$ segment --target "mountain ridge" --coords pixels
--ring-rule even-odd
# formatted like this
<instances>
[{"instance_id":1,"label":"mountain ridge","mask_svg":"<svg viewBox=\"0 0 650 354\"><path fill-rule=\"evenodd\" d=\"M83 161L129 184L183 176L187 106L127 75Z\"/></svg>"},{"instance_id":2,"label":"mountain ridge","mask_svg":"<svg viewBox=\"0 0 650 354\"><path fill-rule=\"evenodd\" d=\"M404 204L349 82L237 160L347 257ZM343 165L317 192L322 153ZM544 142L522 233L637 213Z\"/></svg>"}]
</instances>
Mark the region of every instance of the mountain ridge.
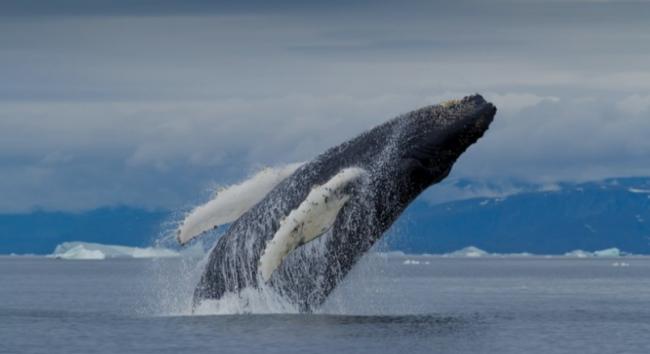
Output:
<instances>
[{"instance_id":1,"label":"mountain ridge","mask_svg":"<svg viewBox=\"0 0 650 354\"><path fill-rule=\"evenodd\" d=\"M595 182L554 184L554 188L526 186L520 188L521 193L498 197L481 197L431 204L420 198L410 206L381 242L380 248L411 253L449 253L472 245L491 253L509 253L562 254L578 249L593 251L615 247L632 254L650 254L650 177L614 178ZM31 213L15 214L0 214L0 254L50 254L58 244L68 241L79 241L140 247L149 246L169 229L169 224L174 222L178 213L164 210L147 210L125 206L116 206L75 213L37 210ZM472 187L472 181L463 181L463 187Z\"/></svg>"}]
</instances>

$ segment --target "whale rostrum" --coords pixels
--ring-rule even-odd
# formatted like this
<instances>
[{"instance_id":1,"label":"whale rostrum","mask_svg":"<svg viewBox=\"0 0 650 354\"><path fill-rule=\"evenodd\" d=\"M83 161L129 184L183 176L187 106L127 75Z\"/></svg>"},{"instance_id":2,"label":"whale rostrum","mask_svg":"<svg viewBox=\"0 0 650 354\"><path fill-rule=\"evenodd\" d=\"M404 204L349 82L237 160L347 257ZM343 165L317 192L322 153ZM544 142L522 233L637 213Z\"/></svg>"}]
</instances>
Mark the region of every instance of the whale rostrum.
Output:
<instances>
[{"instance_id":1,"label":"whale rostrum","mask_svg":"<svg viewBox=\"0 0 650 354\"><path fill-rule=\"evenodd\" d=\"M483 135L493 120L497 109L477 94L463 98L421 108L397 117L327 151L308 162L284 167L277 172L255 177L246 182L258 194L253 197L244 193L242 198L226 196L195 209L183 223L179 233L179 241L185 243L203 232L223 223L230 223L226 232L217 241L210 254L206 267L194 293L195 305L207 299L218 299L228 294L238 294L245 289L269 289L304 312L312 311L321 305L354 265L381 237L414 199L427 188L445 178L460 155Z\"/></svg>"}]
</instances>

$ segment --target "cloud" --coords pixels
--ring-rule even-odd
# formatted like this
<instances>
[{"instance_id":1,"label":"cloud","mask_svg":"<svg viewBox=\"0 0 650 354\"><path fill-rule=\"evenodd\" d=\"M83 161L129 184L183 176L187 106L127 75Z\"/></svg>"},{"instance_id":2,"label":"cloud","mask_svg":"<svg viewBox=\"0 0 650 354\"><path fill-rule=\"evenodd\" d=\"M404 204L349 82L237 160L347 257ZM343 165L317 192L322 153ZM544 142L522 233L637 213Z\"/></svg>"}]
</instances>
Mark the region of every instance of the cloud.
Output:
<instances>
[{"instance_id":1,"label":"cloud","mask_svg":"<svg viewBox=\"0 0 650 354\"><path fill-rule=\"evenodd\" d=\"M516 113L498 115L489 132L476 148L472 148L458 167L458 174L462 176L479 176L486 178L511 177L540 182L592 180L606 177L619 176L645 175L650 174L650 141L644 138L650 130L650 119L644 116L622 112L618 107L620 103L615 98L601 97L597 101L575 99L543 100Z\"/></svg>"},{"instance_id":2,"label":"cloud","mask_svg":"<svg viewBox=\"0 0 650 354\"><path fill-rule=\"evenodd\" d=\"M545 101L552 102L558 102L561 100L557 97L551 96L541 96L533 93L515 92L499 93L497 92L488 91L480 93L487 99L498 107L499 115L511 116L518 113L527 108L535 106ZM448 91L441 94L432 96L428 98L429 102L442 102L448 100L473 94L477 92L465 91Z\"/></svg>"},{"instance_id":3,"label":"cloud","mask_svg":"<svg viewBox=\"0 0 650 354\"><path fill-rule=\"evenodd\" d=\"M508 115L512 115L518 113L527 108L534 107L545 101L558 103L560 99L554 96L541 96L529 93L513 93L497 94L487 93L486 98L492 102L498 107L500 112Z\"/></svg>"},{"instance_id":4,"label":"cloud","mask_svg":"<svg viewBox=\"0 0 650 354\"><path fill-rule=\"evenodd\" d=\"M4 104L0 121L0 165L3 171L0 191L9 196L0 207L5 210L27 210L33 207L80 209L106 204L125 203L150 207L177 207L204 195L202 191L216 183L231 183L261 167L280 163L308 160L322 151L396 115L417 107L442 100L452 94L442 93L435 98L403 95L390 95L371 97L298 95L254 100L226 100L219 102L99 102L72 104L50 103L24 103ZM463 156L452 172L451 179L468 178L491 180L514 179L542 183L570 180L585 180L624 175L650 174L650 143L646 138L650 121L643 116L621 112L615 99L592 101L550 98L528 93L487 93L499 107L497 118L486 136Z\"/></svg>"},{"instance_id":5,"label":"cloud","mask_svg":"<svg viewBox=\"0 0 650 354\"><path fill-rule=\"evenodd\" d=\"M650 114L650 95L644 96L637 94L626 97L616 104L620 110L625 113L634 115L638 115L644 113L644 112Z\"/></svg>"},{"instance_id":6,"label":"cloud","mask_svg":"<svg viewBox=\"0 0 650 354\"><path fill-rule=\"evenodd\" d=\"M87 102L71 103L49 102L17 102L0 104L0 192L7 197L0 201L0 211L28 210L34 207L77 210L102 205L123 203L149 207L176 207L202 196L208 186L231 183L261 167L279 163L307 160L329 147L414 106L424 104L417 97L387 96L357 98L340 95L334 96L289 95L284 97L252 99L227 99L220 101L169 102Z\"/></svg>"},{"instance_id":7,"label":"cloud","mask_svg":"<svg viewBox=\"0 0 650 354\"><path fill-rule=\"evenodd\" d=\"M106 2L91 6L86 2L69 0L53 6L34 1L2 2L0 29L0 139L0 211L24 211L35 207L74 210L119 203L151 207L178 208L206 196L206 188L231 183L263 166L310 159L318 153L396 115L427 104L480 91L500 108L491 131L459 161L451 178L516 179L542 181L573 180L648 173L648 101L650 74L647 65L649 24L647 20L647 4L514 1L415 2L378 5L363 1L314 6L288 1L275 8L266 3L226 4L219 2L162 2L152 9L150 2Z\"/></svg>"}]
</instances>

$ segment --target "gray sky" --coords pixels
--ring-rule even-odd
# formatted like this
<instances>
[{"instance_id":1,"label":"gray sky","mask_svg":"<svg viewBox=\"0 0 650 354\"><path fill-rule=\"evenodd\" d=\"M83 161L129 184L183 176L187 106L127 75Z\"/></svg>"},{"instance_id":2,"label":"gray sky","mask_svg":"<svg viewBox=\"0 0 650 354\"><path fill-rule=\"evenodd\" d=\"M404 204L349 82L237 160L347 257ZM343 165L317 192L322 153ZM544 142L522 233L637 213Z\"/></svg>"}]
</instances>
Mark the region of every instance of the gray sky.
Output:
<instances>
[{"instance_id":1,"label":"gray sky","mask_svg":"<svg viewBox=\"0 0 650 354\"><path fill-rule=\"evenodd\" d=\"M488 135L462 157L450 177L496 181L519 180L538 183L587 180L618 176L650 175L650 1L499 1L409 2L333 1L312 5L305 2L103 1L3 1L0 6L0 212L20 212L39 207L55 210L80 210L106 205L124 204L152 208L183 208L205 199L216 186L238 181L263 166L310 159L321 151L396 115L444 99L480 92L499 107L498 117ZM428 191L429 195L445 192L444 187Z\"/></svg>"}]
</instances>

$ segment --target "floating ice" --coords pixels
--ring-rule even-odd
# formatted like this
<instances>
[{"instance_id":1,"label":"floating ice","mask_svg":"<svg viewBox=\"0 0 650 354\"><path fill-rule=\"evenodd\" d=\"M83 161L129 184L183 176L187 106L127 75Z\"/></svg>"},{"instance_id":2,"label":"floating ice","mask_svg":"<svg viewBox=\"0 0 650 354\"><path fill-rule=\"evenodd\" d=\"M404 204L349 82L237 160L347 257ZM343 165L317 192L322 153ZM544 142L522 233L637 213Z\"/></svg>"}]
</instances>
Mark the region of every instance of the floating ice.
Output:
<instances>
[{"instance_id":1,"label":"floating ice","mask_svg":"<svg viewBox=\"0 0 650 354\"><path fill-rule=\"evenodd\" d=\"M650 194L650 190L648 189L633 188L629 188L628 191L632 193L639 194Z\"/></svg>"},{"instance_id":2,"label":"floating ice","mask_svg":"<svg viewBox=\"0 0 650 354\"><path fill-rule=\"evenodd\" d=\"M600 257L619 257L625 254L617 248L607 248L609 249L600 250L592 252L581 250L575 250L564 254L564 256L569 257L581 258Z\"/></svg>"},{"instance_id":3,"label":"floating ice","mask_svg":"<svg viewBox=\"0 0 650 354\"><path fill-rule=\"evenodd\" d=\"M490 253L473 246L469 246L453 252L442 254L422 254L418 255L414 254L405 254L399 251L391 252L377 253L378 256L385 257L405 257L418 256L422 257L467 258L490 257L499 257L503 258L508 257L557 257L557 255L532 254L527 252L515 253ZM591 252L578 249L561 255L565 257L578 258L607 257L616 257L631 256L631 255L616 248L610 248ZM403 264L418 264L412 259L410 258L403 261Z\"/></svg>"},{"instance_id":4,"label":"floating ice","mask_svg":"<svg viewBox=\"0 0 650 354\"><path fill-rule=\"evenodd\" d=\"M564 254L564 256L569 257L580 258L584 258L593 257L593 253L581 250L573 250L575 251L568 252Z\"/></svg>"},{"instance_id":5,"label":"floating ice","mask_svg":"<svg viewBox=\"0 0 650 354\"><path fill-rule=\"evenodd\" d=\"M50 256L55 258L66 259L89 260L102 260L108 258L154 258L177 257L181 255L177 252L169 249L153 247L142 248L112 245L106 245L94 243L76 242L66 242L57 246L54 251Z\"/></svg>"},{"instance_id":6,"label":"floating ice","mask_svg":"<svg viewBox=\"0 0 650 354\"><path fill-rule=\"evenodd\" d=\"M419 265L420 263L420 261L416 260L408 259L403 262L404 265Z\"/></svg>"},{"instance_id":7,"label":"floating ice","mask_svg":"<svg viewBox=\"0 0 650 354\"><path fill-rule=\"evenodd\" d=\"M457 251L445 254L444 256L449 257L482 257L490 255L485 251L473 246L469 246Z\"/></svg>"},{"instance_id":8,"label":"floating ice","mask_svg":"<svg viewBox=\"0 0 650 354\"><path fill-rule=\"evenodd\" d=\"M597 257L617 257L621 256L621 251L617 248L608 248L610 249L598 250L600 251L595 251L594 254Z\"/></svg>"},{"instance_id":9,"label":"floating ice","mask_svg":"<svg viewBox=\"0 0 650 354\"><path fill-rule=\"evenodd\" d=\"M86 249L84 245L77 245L63 251L60 249L61 245L56 247L57 248L52 256L63 259L91 260L102 260L106 258L106 255L102 251L94 249Z\"/></svg>"}]
</instances>

